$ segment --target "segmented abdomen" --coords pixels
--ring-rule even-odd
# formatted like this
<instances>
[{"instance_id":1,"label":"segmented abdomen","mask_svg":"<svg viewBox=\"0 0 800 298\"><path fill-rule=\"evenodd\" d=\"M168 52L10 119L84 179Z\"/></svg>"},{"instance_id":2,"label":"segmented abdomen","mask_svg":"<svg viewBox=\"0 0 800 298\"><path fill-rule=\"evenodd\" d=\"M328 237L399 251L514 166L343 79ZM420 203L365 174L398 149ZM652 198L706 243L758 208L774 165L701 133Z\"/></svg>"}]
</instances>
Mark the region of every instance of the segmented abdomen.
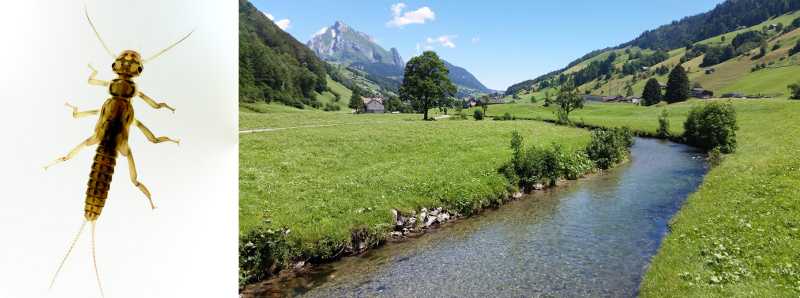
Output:
<instances>
[{"instance_id":1,"label":"segmented abdomen","mask_svg":"<svg viewBox=\"0 0 800 298\"><path fill-rule=\"evenodd\" d=\"M97 149L91 169L85 203L85 216L86 220L91 221L96 220L100 215L105 203L110 187L114 170L117 153L116 144L104 144L101 142Z\"/></svg>"},{"instance_id":2,"label":"segmented abdomen","mask_svg":"<svg viewBox=\"0 0 800 298\"><path fill-rule=\"evenodd\" d=\"M102 133L101 140L97 148L93 163L91 169L86 196L84 212L86 220L93 221L97 219L101 213L108 195L113 175L118 151L119 135L123 126L122 121L117 115L112 113L109 118L105 119L101 129Z\"/></svg>"}]
</instances>

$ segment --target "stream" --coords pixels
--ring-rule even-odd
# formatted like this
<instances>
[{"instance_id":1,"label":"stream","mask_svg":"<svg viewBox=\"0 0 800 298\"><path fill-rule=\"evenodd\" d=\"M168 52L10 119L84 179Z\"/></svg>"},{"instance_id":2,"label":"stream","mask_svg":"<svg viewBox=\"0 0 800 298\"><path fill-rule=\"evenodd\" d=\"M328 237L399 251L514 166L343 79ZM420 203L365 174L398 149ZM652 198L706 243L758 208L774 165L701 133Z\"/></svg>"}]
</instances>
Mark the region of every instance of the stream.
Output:
<instances>
[{"instance_id":1,"label":"stream","mask_svg":"<svg viewBox=\"0 0 800 298\"><path fill-rule=\"evenodd\" d=\"M680 208L687 197L698 188L707 170L703 154L688 146L659 140L637 138L632 150L631 160L603 174L572 182L550 190L533 193L522 199L442 227L410 241L389 244L356 257L348 257L336 262L315 266L308 274L249 286L244 293L245 297L292 296L317 297L560 297L591 296L629 297L637 295L639 285L650 261L667 231L668 221Z\"/></svg>"}]
</instances>

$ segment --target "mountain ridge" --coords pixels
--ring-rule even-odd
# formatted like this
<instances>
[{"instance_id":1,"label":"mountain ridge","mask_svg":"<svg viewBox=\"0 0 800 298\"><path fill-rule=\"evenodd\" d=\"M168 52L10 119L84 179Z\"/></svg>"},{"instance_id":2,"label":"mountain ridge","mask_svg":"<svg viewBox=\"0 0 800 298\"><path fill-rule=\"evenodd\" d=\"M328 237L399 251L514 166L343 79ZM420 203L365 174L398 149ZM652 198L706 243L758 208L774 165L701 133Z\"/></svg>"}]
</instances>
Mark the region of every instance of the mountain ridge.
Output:
<instances>
[{"instance_id":1,"label":"mountain ridge","mask_svg":"<svg viewBox=\"0 0 800 298\"><path fill-rule=\"evenodd\" d=\"M341 21L336 21L333 25L322 29L305 44L322 59L330 63L342 64L381 78L387 78L396 82L398 87L402 81L405 63L397 49L393 47L387 50L381 46L368 34L358 31ZM495 92L481 83L474 75L464 68L445 61L446 66L450 71L450 80L459 87L459 96L477 92L484 93L490 93Z\"/></svg>"}]
</instances>

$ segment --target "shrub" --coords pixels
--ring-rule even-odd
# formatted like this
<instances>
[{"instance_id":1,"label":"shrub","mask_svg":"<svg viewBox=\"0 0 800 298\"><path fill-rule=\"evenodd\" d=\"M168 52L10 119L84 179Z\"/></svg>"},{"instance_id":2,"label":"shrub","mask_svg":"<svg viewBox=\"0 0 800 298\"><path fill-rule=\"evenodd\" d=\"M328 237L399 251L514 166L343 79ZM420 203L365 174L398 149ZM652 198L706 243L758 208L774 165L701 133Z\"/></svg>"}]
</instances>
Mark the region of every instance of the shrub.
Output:
<instances>
[{"instance_id":1,"label":"shrub","mask_svg":"<svg viewBox=\"0 0 800 298\"><path fill-rule=\"evenodd\" d=\"M286 237L289 232L288 228L276 230L270 229L257 229L240 238L239 251L240 285L262 280L277 272L288 264L293 256L289 247Z\"/></svg>"},{"instance_id":2,"label":"shrub","mask_svg":"<svg viewBox=\"0 0 800 298\"><path fill-rule=\"evenodd\" d=\"M723 157L724 157L719 147L715 147L708 153L708 157L707 158L708 162L711 167L715 167L721 164Z\"/></svg>"},{"instance_id":3,"label":"shrub","mask_svg":"<svg viewBox=\"0 0 800 298\"><path fill-rule=\"evenodd\" d=\"M611 130L600 129L592 131L590 143L587 146L585 151L589 158L601 169L607 169L625 159L628 154L633 143L633 134L628 128L618 128Z\"/></svg>"},{"instance_id":4,"label":"shrub","mask_svg":"<svg viewBox=\"0 0 800 298\"><path fill-rule=\"evenodd\" d=\"M323 110L326 111L338 111L342 108L339 105L331 103L325 103Z\"/></svg>"},{"instance_id":5,"label":"shrub","mask_svg":"<svg viewBox=\"0 0 800 298\"><path fill-rule=\"evenodd\" d=\"M558 160L560 176L570 180L575 180L587 173L591 172L595 165L594 163L582 149L574 152L570 152L563 150L558 145L556 152Z\"/></svg>"},{"instance_id":6,"label":"shrub","mask_svg":"<svg viewBox=\"0 0 800 298\"><path fill-rule=\"evenodd\" d=\"M736 123L736 114L733 105L729 103L712 102L706 105L698 106L693 107L684 125L685 132L684 136L688 143L699 148L706 150L710 150L717 147L723 153L733 153L736 149L736 131L738 127Z\"/></svg>"},{"instance_id":7,"label":"shrub","mask_svg":"<svg viewBox=\"0 0 800 298\"><path fill-rule=\"evenodd\" d=\"M511 148L513 152L511 161L503 165L498 171L508 178L509 182L513 185L525 188L529 188L538 183L545 183L553 187L561 177L573 180L589 172L594 168L594 164L583 151L571 152L564 150L559 144L554 144L548 147L533 146L526 149L522 149L522 138L517 132L513 132L511 140Z\"/></svg>"},{"instance_id":8,"label":"shrub","mask_svg":"<svg viewBox=\"0 0 800 298\"><path fill-rule=\"evenodd\" d=\"M657 133L659 137L663 138L667 138L670 136L669 129L669 121L668 117L669 115L666 109L663 109L661 113L658 118L659 126Z\"/></svg>"},{"instance_id":9,"label":"shrub","mask_svg":"<svg viewBox=\"0 0 800 298\"><path fill-rule=\"evenodd\" d=\"M480 109L476 109L473 114L474 119L480 121L478 120L483 120L484 116L484 114L482 110Z\"/></svg>"},{"instance_id":10,"label":"shrub","mask_svg":"<svg viewBox=\"0 0 800 298\"><path fill-rule=\"evenodd\" d=\"M800 100L800 83L796 83L788 86L788 87L790 91L790 98L793 99Z\"/></svg>"}]
</instances>

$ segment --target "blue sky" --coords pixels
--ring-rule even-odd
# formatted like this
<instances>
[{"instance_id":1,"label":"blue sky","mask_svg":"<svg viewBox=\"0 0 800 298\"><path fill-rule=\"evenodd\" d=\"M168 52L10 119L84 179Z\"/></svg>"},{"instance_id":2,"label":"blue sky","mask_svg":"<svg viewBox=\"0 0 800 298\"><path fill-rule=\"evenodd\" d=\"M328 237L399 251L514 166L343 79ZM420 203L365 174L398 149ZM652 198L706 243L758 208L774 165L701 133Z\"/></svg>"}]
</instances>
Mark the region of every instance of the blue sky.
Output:
<instances>
[{"instance_id":1,"label":"blue sky","mask_svg":"<svg viewBox=\"0 0 800 298\"><path fill-rule=\"evenodd\" d=\"M489 88L504 90L510 85L560 68L575 59L593 50L617 45L635 38L642 32L684 17L711 10L723 0L630 0L608 1L585 0L545 1L327 1L251 0L261 11L274 17L274 21L304 44L319 30L340 20L357 30L367 33L386 49L396 47L405 61L431 47L443 58L456 65L466 68Z\"/></svg>"}]
</instances>

